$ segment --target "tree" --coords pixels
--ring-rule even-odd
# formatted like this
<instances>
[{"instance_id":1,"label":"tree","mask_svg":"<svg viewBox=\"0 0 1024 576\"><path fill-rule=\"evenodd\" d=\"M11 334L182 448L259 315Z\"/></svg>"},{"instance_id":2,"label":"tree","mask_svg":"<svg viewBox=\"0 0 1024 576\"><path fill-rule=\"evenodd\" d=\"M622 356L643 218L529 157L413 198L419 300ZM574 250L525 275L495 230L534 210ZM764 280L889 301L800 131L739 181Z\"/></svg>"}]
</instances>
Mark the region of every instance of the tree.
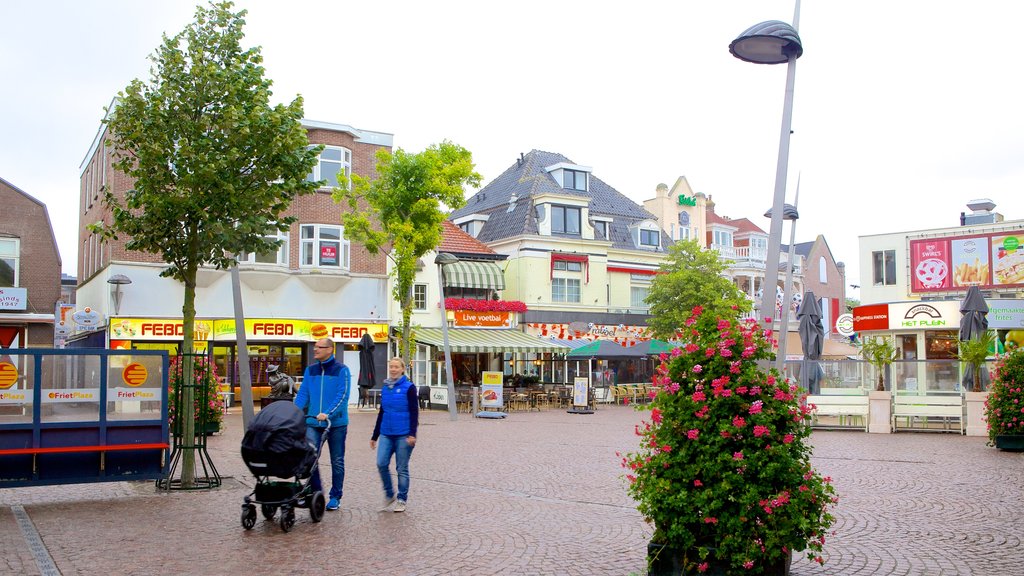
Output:
<instances>
[{"instance_id":1,"label":"tree","mask_svg":"<svg viewBox=\"0 0 1024 576\"><path fill-rule=\"evenodd\" d=\"M448 214L441 209L457 209L465 204L464 185L480 185L481 176L475 171L471 152L455 143L444 141L416 154L397 149L393 154L384 148L377 152L376 179L372 180L353 174L350 187L344 178L333 195L336 202L346 202L351 210L342 216L346 236L352 241L361 242L373 255L389 245L395 279L393 297L401 304L402 318L401 354L408 365L411 359L410 342L413 285L417 260L438 246L442 239L442 224Z\"/></svg>"},{"instance_id":2,"label":"tree","mask_svg":"<svg viewBox=\"0 0 1024 576\"><path fill-rule=\"evenodd\" d=\"M694 307L698 305L715 317L734 318L751 309L751 301L728 279L721 275L727 267L715 251L704 250L694 240L678 241L670 247L668 257L661 267L661 274L656 275L652 282L646 301L649 307L648 327L655 337L665 339L674 338L677 330L691 314Z\"/></svg>"},{"instance_id":3,"label":"tree","mask_svg":"<svg viewBox=\"0 0 1024 576\"><path fill-rule=\"evenodd\" d=\"M301 96L286 105L269 105L271 82L264 78L260 48L241 48L245 11L233 12L231 1L196 8L196 20L174 37L166 37L150 58L155 67L148 82L133 80L119 96L105 121L114 153L113 167L134 179L134 188L120 198L107 188L103 201L113 217L90 228L107 239L126 234L125 248L160 255L169 266L161 274L184 284L182 353L192 352L197 270L206 264L223 269L235 264L235 254L246 252L260 253L275 250L279 242L268 237L289 229L294 218L283 215L295 197L314 190L318 183L305 181L317 160L319 148L310 148L300 120L304 116ZM187 486L193 481L193 452L186 451L182 463L182 483ZM184 416L186 437L193 433L191 413ZM186 381L192 381L192 363L186 360ZM194 404L187 395L183 406L190 413Z\"/></svg>"},{"instance_id":4,"label":"tree","mask_svg":"<svg viewBox=\"0 0 1024 576\"><path fill-rule=\"evenodd\" d=\"M976 339L960 340L958 347L958 359L967 364L972 368L973 383L973 392L981 392L981 369L990 354L990 350L994 349L995 342L995 338L992 332L988 330L983 330Z\"/></svg>"}]
</instances>

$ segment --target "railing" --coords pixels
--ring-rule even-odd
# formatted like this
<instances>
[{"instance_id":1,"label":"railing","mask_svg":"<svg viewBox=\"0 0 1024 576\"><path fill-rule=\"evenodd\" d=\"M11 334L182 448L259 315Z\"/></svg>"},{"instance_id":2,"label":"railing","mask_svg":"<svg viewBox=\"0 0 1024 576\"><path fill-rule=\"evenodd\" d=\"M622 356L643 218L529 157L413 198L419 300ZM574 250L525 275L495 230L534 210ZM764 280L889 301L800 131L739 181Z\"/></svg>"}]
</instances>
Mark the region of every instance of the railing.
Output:
<instances>
[{"instance_id":1,"label":"railing","mask_svg":"<svg viewBox=\"0 0 1024 576\"><path fill-rule=\"evenodd\" d=\"M885 389L925 395L932 394L958 394L964 391L963 378L967 365L957 360L906 360L893 362L885 379ZM820 388L823 394L829 390L860 390L866 393L877 388L878 372L875 367L863 360L822 360L816 362L821 369ZM805 366L804 361L786 361L784 369L785 375L800 384L800 374ZM994 365L994 360L984 364L990 373ZM813 361L807 361L808 370L813 365ZM968 391L974 386L971 382L966 387ZM988 380L983 377L983 389Z\"/></svg>"}]
</instances>

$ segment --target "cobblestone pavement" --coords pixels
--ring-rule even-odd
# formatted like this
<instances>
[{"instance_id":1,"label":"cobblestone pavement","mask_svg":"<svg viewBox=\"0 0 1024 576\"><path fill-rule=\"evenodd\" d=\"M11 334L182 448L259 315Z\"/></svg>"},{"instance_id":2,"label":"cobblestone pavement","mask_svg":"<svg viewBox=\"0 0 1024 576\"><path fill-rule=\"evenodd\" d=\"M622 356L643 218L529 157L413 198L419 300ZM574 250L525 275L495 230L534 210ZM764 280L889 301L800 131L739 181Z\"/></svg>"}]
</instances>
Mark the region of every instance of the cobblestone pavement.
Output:
<instances>
[{"instance_id":1,"label":"cobblestone pavement","mask_svg":"<svg viewBox=\"0 0 1024 576\"><path fill-rule=\"evenodd\" d=\"M211 455L226 479L223 488L203 492L158 494L151 483L136 482L0 489L0 573L33 575L55 573L38 564L18 514L30 519L56 569L63 575L136 574L488 574L642 574L649 531L625 492L616 451L628 451L637 445L632 426L642 417L628 407L604 407L592 415L571 415L558 410L511 414L506 420L480 420L463 414L453 423L446 412L424 412L417 445L410 464L412 478L408 511L402 514L378 512L382 494L369 441L375 414L353 412L348 438L345 493L340 512L328 512L322 523L314 524L303 509L291 533L261 518L250 532L240 528L240 503L255 482L238 455L242 419L236 407L227 418L227 431L211 438ZM816 467L834 479L841 498L835 535L827 545L827 562L822 568L802 558L794 560L793 575L1024 575L1024 454L1004 453L985 446L985 439L937 433L870 435L860 432L823 431L813 434ZM330 478L326 454L321 469Z\"/></svg>"}]
</instances>

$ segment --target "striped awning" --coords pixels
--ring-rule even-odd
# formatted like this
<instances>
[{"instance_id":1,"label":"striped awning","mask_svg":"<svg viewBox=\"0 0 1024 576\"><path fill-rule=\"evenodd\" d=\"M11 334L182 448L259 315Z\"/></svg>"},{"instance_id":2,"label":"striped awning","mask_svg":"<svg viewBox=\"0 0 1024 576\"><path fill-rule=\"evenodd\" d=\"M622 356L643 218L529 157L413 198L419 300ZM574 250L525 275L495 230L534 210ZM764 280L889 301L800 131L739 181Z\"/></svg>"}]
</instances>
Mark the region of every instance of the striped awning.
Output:
<instances>
[{"instance_id":1,"label":"striped awning","mask_svg":"<svg viewBox=\"0 0 1024 576\"><path fill-rule=\"evenodd\" d=\"M449 345L452 352L462 353L518 352L522 353L535 352L569 353L570 347L529 335L519 331L506 329L502 330L451 328L448 332ZM417 342L443 348L444 342L442 328L421 328L415 330L415 338Z\"/></svg>"},{"instance_id":2,"label":"striped awning","mask_svg":"<svg viewBox=\"0 0 1024 576\"><path fill-rule=\"evenodd\" d=\"M453 287L504 290L505 282L503 272L494 262L459 261L454 263L443 265L443 276L446 287Z\"/></svg>"}]
</instances>

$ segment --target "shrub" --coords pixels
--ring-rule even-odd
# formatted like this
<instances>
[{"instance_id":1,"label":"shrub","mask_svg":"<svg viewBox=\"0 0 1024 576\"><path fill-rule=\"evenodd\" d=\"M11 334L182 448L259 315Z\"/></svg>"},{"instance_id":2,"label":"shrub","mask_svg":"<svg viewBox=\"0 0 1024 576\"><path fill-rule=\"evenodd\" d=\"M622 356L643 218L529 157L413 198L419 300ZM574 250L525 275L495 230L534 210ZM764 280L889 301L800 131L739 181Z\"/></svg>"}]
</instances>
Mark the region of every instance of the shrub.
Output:
<instances>
[{"instance_id":1,"label":"shrub","mask_svg":"<svg viewBox=\"0 0 1024 576\"><path fill-rule=\"evenodd\" d=\"M989 387L989 395L985 402L985 411L990 443L994 443L996 435L1024 435L1024 348L1017 348L998 359L994 371L993 379Z\"/></svg>"},{"instance_id":2,"label":"shrub","mask_svg":"<svg viewBox=\"0 0 1024 576\"><path fill-rule=\"evenodd\" d=\"M810 465L810 446L804 442L811 430L806 424L811 410L801 402L798 387L780 380L777 371L764 372L756 362L772 358L767 334L752 321L741 323L734 318L718 319L704 314L700 306L694 308L681 334L686 345L662 356L650 405L637 408L650 411L650 421L636 427L641 448L623 457L629 493L638 502L637 508L654 527L653 543L666 544L683 553L684 569L706 571L711 560L731 572L756 573L789 557L792 552L808 549L808 557L820 563L827 530L834 520L830 510L837 500L830 479L815 472Z\"/></svg>"}]
</instances>

